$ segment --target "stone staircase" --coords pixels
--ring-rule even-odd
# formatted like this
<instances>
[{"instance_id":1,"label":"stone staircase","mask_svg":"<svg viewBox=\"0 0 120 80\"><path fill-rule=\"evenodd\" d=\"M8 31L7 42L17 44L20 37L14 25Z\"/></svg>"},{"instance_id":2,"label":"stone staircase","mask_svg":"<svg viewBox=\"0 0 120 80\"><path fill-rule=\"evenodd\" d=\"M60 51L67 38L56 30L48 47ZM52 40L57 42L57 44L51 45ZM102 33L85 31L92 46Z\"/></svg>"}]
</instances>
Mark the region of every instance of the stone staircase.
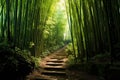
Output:
<instances>
[{"instance_id":1,"label":"stone staircase","mask_svg":"<svg viewBox=\"0 0 120 80\"><path fill-rule=\"evenodd\" d=\"M56 76L62 77L60 76L64 77L68 76L66 74L66 70L64 58L62 59L60 59L56 57L57 58L52 59L54 58L50 58L47 62L46 60L46 66L44 68L43 72L40 74L44 75L55 76L58 77Z\"/></svg>"},{"instance_id":2,"label":"stone staircase","mask_svg":"<svg viewBox=\"0 0 120 80\"><path fill-rule=\"evenodd\" d=\"M40 64L40 68L43 68L41 69L43 70L39 69L40 72L37 73L40 74L40 75L33 77L29 79L26 80L68 80L67 75L67 71L66 73L67 69L66 71L67 67L66 63L68 59L65 54L63 49L61 50L60 50L50 55L45 57L41 62Z\"/></svg>"}]
</instances>

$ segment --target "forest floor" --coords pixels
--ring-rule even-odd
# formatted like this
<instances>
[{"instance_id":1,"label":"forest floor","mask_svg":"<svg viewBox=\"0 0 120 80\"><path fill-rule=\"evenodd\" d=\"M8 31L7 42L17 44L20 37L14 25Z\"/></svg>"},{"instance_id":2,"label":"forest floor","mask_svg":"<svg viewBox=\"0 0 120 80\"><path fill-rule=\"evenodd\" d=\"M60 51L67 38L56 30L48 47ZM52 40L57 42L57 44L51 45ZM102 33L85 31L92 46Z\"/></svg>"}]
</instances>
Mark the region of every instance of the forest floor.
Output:
<instances>
[{"instance_id":1,"label":"forest floor","mask_svg":"<svg viewBox=\"0 0 120 80\"><path fill-rule=\"evenodd\" d=\"M86 72L81 71L76 68L73 67L73 69L69 69L68 63L67 65L68 60L65 50L66 47L64 47L47 56L40 61L40 63L39 68L35 69L31 74L27 76L27 80L98 80L97 77L98 76L91 75Z\"/></svg>"}]
</instances>

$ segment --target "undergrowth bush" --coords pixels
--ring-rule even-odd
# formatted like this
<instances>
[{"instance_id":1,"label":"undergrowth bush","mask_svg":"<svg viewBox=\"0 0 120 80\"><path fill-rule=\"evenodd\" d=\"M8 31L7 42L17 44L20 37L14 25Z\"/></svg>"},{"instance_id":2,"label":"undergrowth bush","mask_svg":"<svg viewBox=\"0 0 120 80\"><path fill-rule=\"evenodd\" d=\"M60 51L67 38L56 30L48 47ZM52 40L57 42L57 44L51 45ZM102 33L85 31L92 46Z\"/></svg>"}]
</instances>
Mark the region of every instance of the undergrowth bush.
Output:
<instances>
[{"instance_id":1,"label":"undergrowth bush","mask_svg":"<svg viewBox=\"0 0 120 80\"><path fill-rule=\"evenodd\" d=\"M21 50L18 48L12 48L11 46L7 45L0 45L0 72L1 76L10 76L9 79L18 80L22 77L24 77L29 74L33 70L36 65L37 67L37 63L36 58L35 58L31 56L29 51L25 50ZM9 77L4 77L4 79L7 78Z\"/></svg>"},{"instance_id":2,"label":"undergrowth bush","mask_svg":"<svg viewBox=\"0 0 120 80\"><path fill-rule=\"evenodd\" d=\"M110 53L107 52L103 54L98 54L91 59L94 60L96 62L110 62Z\"/></svg>"}]
</instances>

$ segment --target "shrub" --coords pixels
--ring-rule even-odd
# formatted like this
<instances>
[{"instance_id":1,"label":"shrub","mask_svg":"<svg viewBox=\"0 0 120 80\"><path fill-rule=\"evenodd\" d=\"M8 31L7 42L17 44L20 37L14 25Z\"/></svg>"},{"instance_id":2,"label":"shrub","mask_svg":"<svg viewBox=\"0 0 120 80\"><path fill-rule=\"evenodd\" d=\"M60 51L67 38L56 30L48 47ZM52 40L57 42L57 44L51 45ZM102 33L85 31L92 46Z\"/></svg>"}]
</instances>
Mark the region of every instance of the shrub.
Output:
<instances>
[{"instance_id":1,"label":"shrub","mask_svg":"<svg viewBox=\"0 0 120 80\"><path fill-rule=\"evenodd\" d=\"M1 45L0 48L0 74L2 74L1 76L10 76L9 79L11 79L16 80L22 78L20 77L24 77L30 73L34 69L35 65L35 58L31 56L29 51L25 50L21 50L18 48L12 48L11 46L7 45ZM4 77L5 80L6 77Z\"/></svg>"}]
</instances>

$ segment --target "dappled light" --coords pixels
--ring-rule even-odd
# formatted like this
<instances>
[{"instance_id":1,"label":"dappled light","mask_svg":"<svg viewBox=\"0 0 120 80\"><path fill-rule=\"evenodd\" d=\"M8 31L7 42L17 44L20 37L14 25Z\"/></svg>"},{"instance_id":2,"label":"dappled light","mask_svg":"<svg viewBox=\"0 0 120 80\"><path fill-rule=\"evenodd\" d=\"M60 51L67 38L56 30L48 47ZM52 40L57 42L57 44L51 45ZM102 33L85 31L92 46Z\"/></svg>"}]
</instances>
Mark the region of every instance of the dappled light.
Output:
<instances>
[{"instance_id":1,"label":"dappled light","mask_svg":"<svg viewBox=\"0 0 120 80\"><path fill-rule=\"evenodd\" d=\"M120 32L120 0L0 0L0 75L0 79L8 80L8 77L3 76L10 76L9 79L12 80L120 80L120 36L119 38Z\"/></svg>"}]
</instances>

